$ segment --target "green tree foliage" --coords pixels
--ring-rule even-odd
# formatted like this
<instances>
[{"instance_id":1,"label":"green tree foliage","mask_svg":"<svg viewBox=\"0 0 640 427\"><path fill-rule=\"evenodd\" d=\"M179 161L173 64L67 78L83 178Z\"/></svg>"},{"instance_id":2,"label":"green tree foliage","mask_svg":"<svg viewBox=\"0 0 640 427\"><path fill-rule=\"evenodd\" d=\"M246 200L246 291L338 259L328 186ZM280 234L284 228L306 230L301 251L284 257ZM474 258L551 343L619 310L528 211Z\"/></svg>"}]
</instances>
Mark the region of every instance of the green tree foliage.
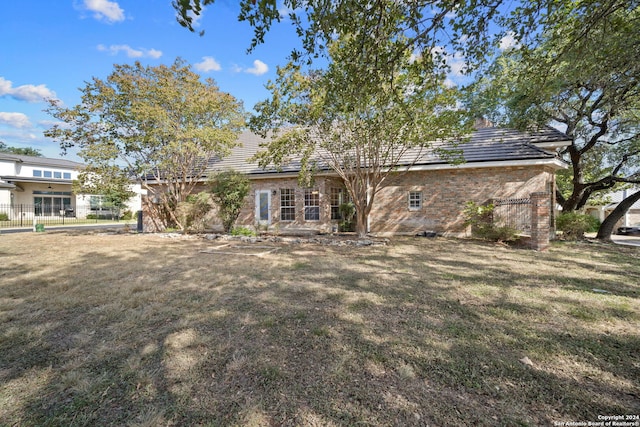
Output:
<instances>
[{"instance_id":1,"label":"green tree foliage","mask_svg":"<svg viewBox=\"0 0 640 427\"><path fill-rule=\"evenodd\" d=\"M293 161L299 162L301 169L299 180L303 186L311 186L314 173L319 169L331 169L342 179L356 209L356 233L363 237L368 231L368 217L380 189L389 176L404 171L423 155L432 141L462 134L465 130L464 113L456 107L457 91L444 85L444 75L433 73L418 63L432 61L432 57L416 57L406 50L400 58L395 58L392 47L397 42L386 36L395 27L393 22L386 22L378 28L379 40L375 47L365 50L360 49L359 38L350 34L338 35L330 47L331 61L325 70L302 71L301 67L292 63L278 70L278 80L269 84L271 98L257 105L258 116L251 119L250 124L253 130L264 135L271 131L273 136L266 149L255 156L262 167L273 165L281 167ZM363 62L371 65L365 70L362 66Z\"/></svg>"},{"instance_id":2,"label":"green tree foliage","mask_svg":"<svg viewBox=\"0 0 640 427\"><path fill-rule=\"evenodd\" d=\"M517 240L517 230L508 226L499 226L494 223L493 212L496 207L492 204L479 205L471 201L466 203L463 212L466 226L471 226L471 231L473 236L482 239L499 242L511 242Z\"/></svg>"},{"instance_id":3,"label":"green tree foliage","mask_svg":"<svg viewBox=\"0 0 640 427\"><path fill-rule=\"evenodd\" d=\"M221 92L213 80L202 81L183 60L178 59L170 66L146 67L137 62L133 65L115 65L114 71L104 80L95 78L82 89L82 103L68 109L56 101L50 101L49 114L64 122L64 126L55 125L44 134L57 140L63 149L75 146L80 148L79 154L87 164L84 184L90 183L107 195L109 190L135 177L149 193L150 199L156 202L149 205L157 228L177 227L181 230L185 227L176 214L179 204L186 200L203 177L210 161L228 154L237 141L237 137L244 125L245 117L241 103L229 94Z\"/></svg>"},{"instance_id":4,"label":"green tree foliage","mask_svg":"<svg viewBox=\"0 0 640 427\"><path fill-rule=\"evenodd\" d=\"M548 28L565 27L563 35L568 45L576 45L580 50L585 47L586 35L610 16L621 10L632 10L638 7L638 0L525 0L515 3L505 0L471 0L462 2L458 0L428 0L364 2L360 0L282 0L238 0L240 7L239 20L248 22L254 29L254 36L249 51L265 41L265 36L273 25L285 19L292 24L302 43L302 50L292 49L292 59L305 58L309 61L328 54L327 48L338 34L353 33L362 28L359 43L364 47L375 43L379 40L361 18L368 16L375 20L381 10L386 11L382 19L395 24L393 37L402 41L395 46L396 52L402 53L407 49L424 54L432 52L434 47L447 45L463 53L471 68L483 63L499 39L506 35L514 37L522 47L537 46L537 36ZM176 9L178 23L194 32L193 18L201 14L204 6L213 5L216 0L173 0L172 5ZM568 27L566 23L582 23Z\"/></svg>"},{"instance_id":5,"label":"green tree foliage","mask_svg":"<svg viewBox=\"0 0 640 427\"><path fill-rule=\"evenodd\" d=\"M78 175L78 179L73 181L72 187L75 194L90 194L103 195L106 206L122 209L126 207L128 202L135 194L131 189L132 180L126 175L122 169L114 165L105 165L100 168L96 167L89 169L82 169Z\"/></svg>"},{"instance_id":6,"label":"green tree foliage","mask_svg":"<svg viewBox=\"0 0 640 427\"><path fill-rule=\"evenodd\" d=\"M564 212L556 217L556 228L560 231L562 231L565 238L569 240L576 240L583 239L585 232L594 232L598 230L600 226L600 221L596 218L590 215L576 212Z\"/></svg>"},{"instance_id":7,"label":"green tree foliage","mask_svg":"<svg viewBox=\"0 0 640 427\"><path fill-rule=\"evenodd\" d=\"M0 141L0 153L9 153L13 154L30 156L37 157L42 157L42 154L39 149L36 149L29 147L24 148L8 146L4 142Z\"/></svg>"},{"instance_id":8,"label":"green tree foliage","mask_svg":"<svg viewBox=\"0 0 640 427\"><path fill-rule=\"evenodd\" d=\"M243 206L250 189L250 183L248 178L243 174L237 171L229 170L212 175L209 179L208 183L208 187L214 201L217 205L218 209L218 216L222 222L225 232L230 233L238 217Z\"/></svg>"}]
</instances>

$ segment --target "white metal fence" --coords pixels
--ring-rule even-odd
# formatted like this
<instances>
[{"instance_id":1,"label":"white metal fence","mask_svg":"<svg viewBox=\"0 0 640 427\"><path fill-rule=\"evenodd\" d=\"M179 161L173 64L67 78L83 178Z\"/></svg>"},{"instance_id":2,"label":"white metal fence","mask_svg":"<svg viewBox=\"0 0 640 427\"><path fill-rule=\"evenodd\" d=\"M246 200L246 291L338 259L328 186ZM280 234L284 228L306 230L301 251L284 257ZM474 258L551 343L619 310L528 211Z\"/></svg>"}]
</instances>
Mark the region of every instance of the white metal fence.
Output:
<instances>
[{"instance_id":1,"label":"white metal fence","mask_svg":"<svg viewBox=\"0 0 640 427\"><path fill-rule=\"evenodd\" d=\"M103 208L98 209L84 208L76 208L69 205L39 204L0 204L0 228L22 228L31 227L35 224L50 225L66 225L95 223L109 221L118 221L121 217L119 209Z\"/></svg>"}]
</instances>

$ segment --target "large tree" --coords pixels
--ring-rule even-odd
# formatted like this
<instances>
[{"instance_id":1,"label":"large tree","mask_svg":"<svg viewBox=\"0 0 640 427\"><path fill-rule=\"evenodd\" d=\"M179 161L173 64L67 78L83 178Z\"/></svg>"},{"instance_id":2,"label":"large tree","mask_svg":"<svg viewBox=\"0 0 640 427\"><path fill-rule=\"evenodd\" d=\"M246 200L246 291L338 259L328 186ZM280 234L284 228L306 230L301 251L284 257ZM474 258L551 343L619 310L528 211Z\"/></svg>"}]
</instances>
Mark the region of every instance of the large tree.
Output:
<instances>
[{"instance_id":1,"label":"large tree","mask_svg":"<svg viewBox=\"0 0 640 427\"><path fill-rule=\"evenodd\" d=\"M640 182L640 84L638 80L640 68L640 8L630 5L602 11L598 23L591 24L591 14L577 8L562 23L548 28L538 38L539 44L532 48L514 49L503 54L494 64L489 78L481 81L472 94L472 102L495 121L522 128L552 124L561 129L573 142L560 153L571 166L567 173L560 175L557 198L565 213L583 208L593 196L612 189L619 185ZM624 212L618 211L604 224L599 237L608 238L614 223ZM569 41L578 39L578 43Z\"/></svg>"},{"instance_id":2,"label":"large tree","mask_svg":"<svg viewBox=\"0 0 640 427\"><path fill-rule=\"evenodd\" d=\"M64 150L74 146L80 147L80 154L87 163L85 175L96 187L96 191L105 191L132 178L137 179L155 202L149 205L158 228L177 226L180 230L184 227L176 213L177 208L206 176L206 168L213 158L227 155L236 142L245 120L242 104L229 94L221 92L213 80L202 81L183 60L178 59L170 66L148 67L137 62L133 65L115 65L113 73L104 80L95 78L82 89L81 103L69 109L52 99L48 112L65 124L54 126L44 133L59 142ZM92 180L91 175L99 177Z\"/></svg>"},{"instance_id":3,"label":"large tree","mask_svg":"<svg viewBox=\"0 0 640 427\"><path fill-rule=\"evenodd\" d=\"M274 165L281 166L293 161L298 161L301 167L300 180L303 185L311 185L314 172L321 169L330 169L341 178L356 208L356 232L360 237L368 233L368 218L378 193L389 176L405 171L429 149L432 142L446 138L457 137L466 131L463 112L456 105L458 91L444 85L445 74L434 72L431 66L424 67L421 63L434 61L433 56L417 56L407 49L399 56L394 44L404 42L391 36L396 23L387 14L388 10L382 9L366 18L360 16L362 27L357 31L376 35L379 43L367 49L361 49L360 34L337 34L329 47L330 63L325 69L305 70L292 63L278 69L278 79L268 85L272 98L257 105L258 115L250 121L252 129L263 134L273 132L267 150L256 155L262 166ZM363 69L362 63L370 65Z\"/></svg>"},{"instance_id":4,"label":"large tree","mask_svg":"<svg viewBox=\"0 0 640 427\"><path fill-rule=\"evenodd\" d=\"M537 44L537 35L548 28L561 26L582 16L583 27L564 34L568 44L581 44L591 28L597 26L611 14L621 10L632 10L638 7L638 0L523 0L516 3L505 0L417 0L389 2L382 0L367 2L359 0L237 0L240 7L238 19L249 23L254 29L254 35L249 50L264 42L265 36L272 26L286 18L294 27L302 42L302 49L295 49L292 45L294 60L301 57L311 60L325 54L336 33L344 33L360 25L359 17L365 14L376 15L376 10L386 9L395 14L395 35L404 35L403 43L396 45L400 54L407 48L416 52L429 52L436 46L448 45L455 50L463 51L469 65L478 65L484 61L494 42L506 36L515 38L521 46L531 47ZM205 6L214 4L216 0L172 0L172 5L176 9L178 23L194 32L194 18L202 13ZM361 39L367 47L377 42L375 37Z\"/></svg>"}]
</instances>

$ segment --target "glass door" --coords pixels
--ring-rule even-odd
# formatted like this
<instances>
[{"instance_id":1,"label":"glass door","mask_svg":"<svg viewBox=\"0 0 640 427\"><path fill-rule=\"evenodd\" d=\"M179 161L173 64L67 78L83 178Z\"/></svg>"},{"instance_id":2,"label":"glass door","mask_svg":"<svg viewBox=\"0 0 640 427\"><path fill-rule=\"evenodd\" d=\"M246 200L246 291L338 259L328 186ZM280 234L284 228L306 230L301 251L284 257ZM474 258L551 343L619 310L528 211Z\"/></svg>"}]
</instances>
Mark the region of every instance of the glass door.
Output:
<instances>
[{"instance_id":1,"label":"glass door","mask_svg":"<svg viewBox=\"0 0 640 427\"><path fill-rule=\"evenodd\" d=\"M271 217L270 212L270 201L271 195L270 191L266 190L257 190L255 203L256 207L255 212L255 216L256 222L262 225L269 225Z\"/></svg>"}]
</instances>

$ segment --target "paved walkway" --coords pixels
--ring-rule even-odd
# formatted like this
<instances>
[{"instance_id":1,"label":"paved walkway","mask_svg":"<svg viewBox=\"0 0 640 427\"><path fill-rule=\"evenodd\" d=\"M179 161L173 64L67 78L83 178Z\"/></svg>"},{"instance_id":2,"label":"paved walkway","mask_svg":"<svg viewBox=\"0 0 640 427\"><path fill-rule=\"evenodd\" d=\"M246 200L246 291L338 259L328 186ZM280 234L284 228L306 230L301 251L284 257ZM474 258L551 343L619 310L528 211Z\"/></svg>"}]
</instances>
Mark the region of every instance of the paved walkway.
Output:
<instances>
[{"instance_id":1,"label":"paved walkway","mask_svg":"<svg viewBox=\"0 0 640 427\"><path fill-rule=\"evenodd\" d=\"M121 228L127 225L132 228L136 228L137 223L129 221L121 221L117 222L104 223L92 224L61 225L45 225L45 231L67 230L80 229L98 229ZM26 232L33 232L33 227L17 227L15 228L0 228L0 234L4 234Z\"/></svg>"},{"instance_id":2,"label":"paved walkway","mask_svg":"<svg viewBox=\"0 0 640 427\"><path fill-rule=\"evenodd\" d=\"M627 236L617 235L612 235L611 238L614 243L623 245L627 245L636 246L640 247L640 235Z\"/></svg>"}]
</instances>

